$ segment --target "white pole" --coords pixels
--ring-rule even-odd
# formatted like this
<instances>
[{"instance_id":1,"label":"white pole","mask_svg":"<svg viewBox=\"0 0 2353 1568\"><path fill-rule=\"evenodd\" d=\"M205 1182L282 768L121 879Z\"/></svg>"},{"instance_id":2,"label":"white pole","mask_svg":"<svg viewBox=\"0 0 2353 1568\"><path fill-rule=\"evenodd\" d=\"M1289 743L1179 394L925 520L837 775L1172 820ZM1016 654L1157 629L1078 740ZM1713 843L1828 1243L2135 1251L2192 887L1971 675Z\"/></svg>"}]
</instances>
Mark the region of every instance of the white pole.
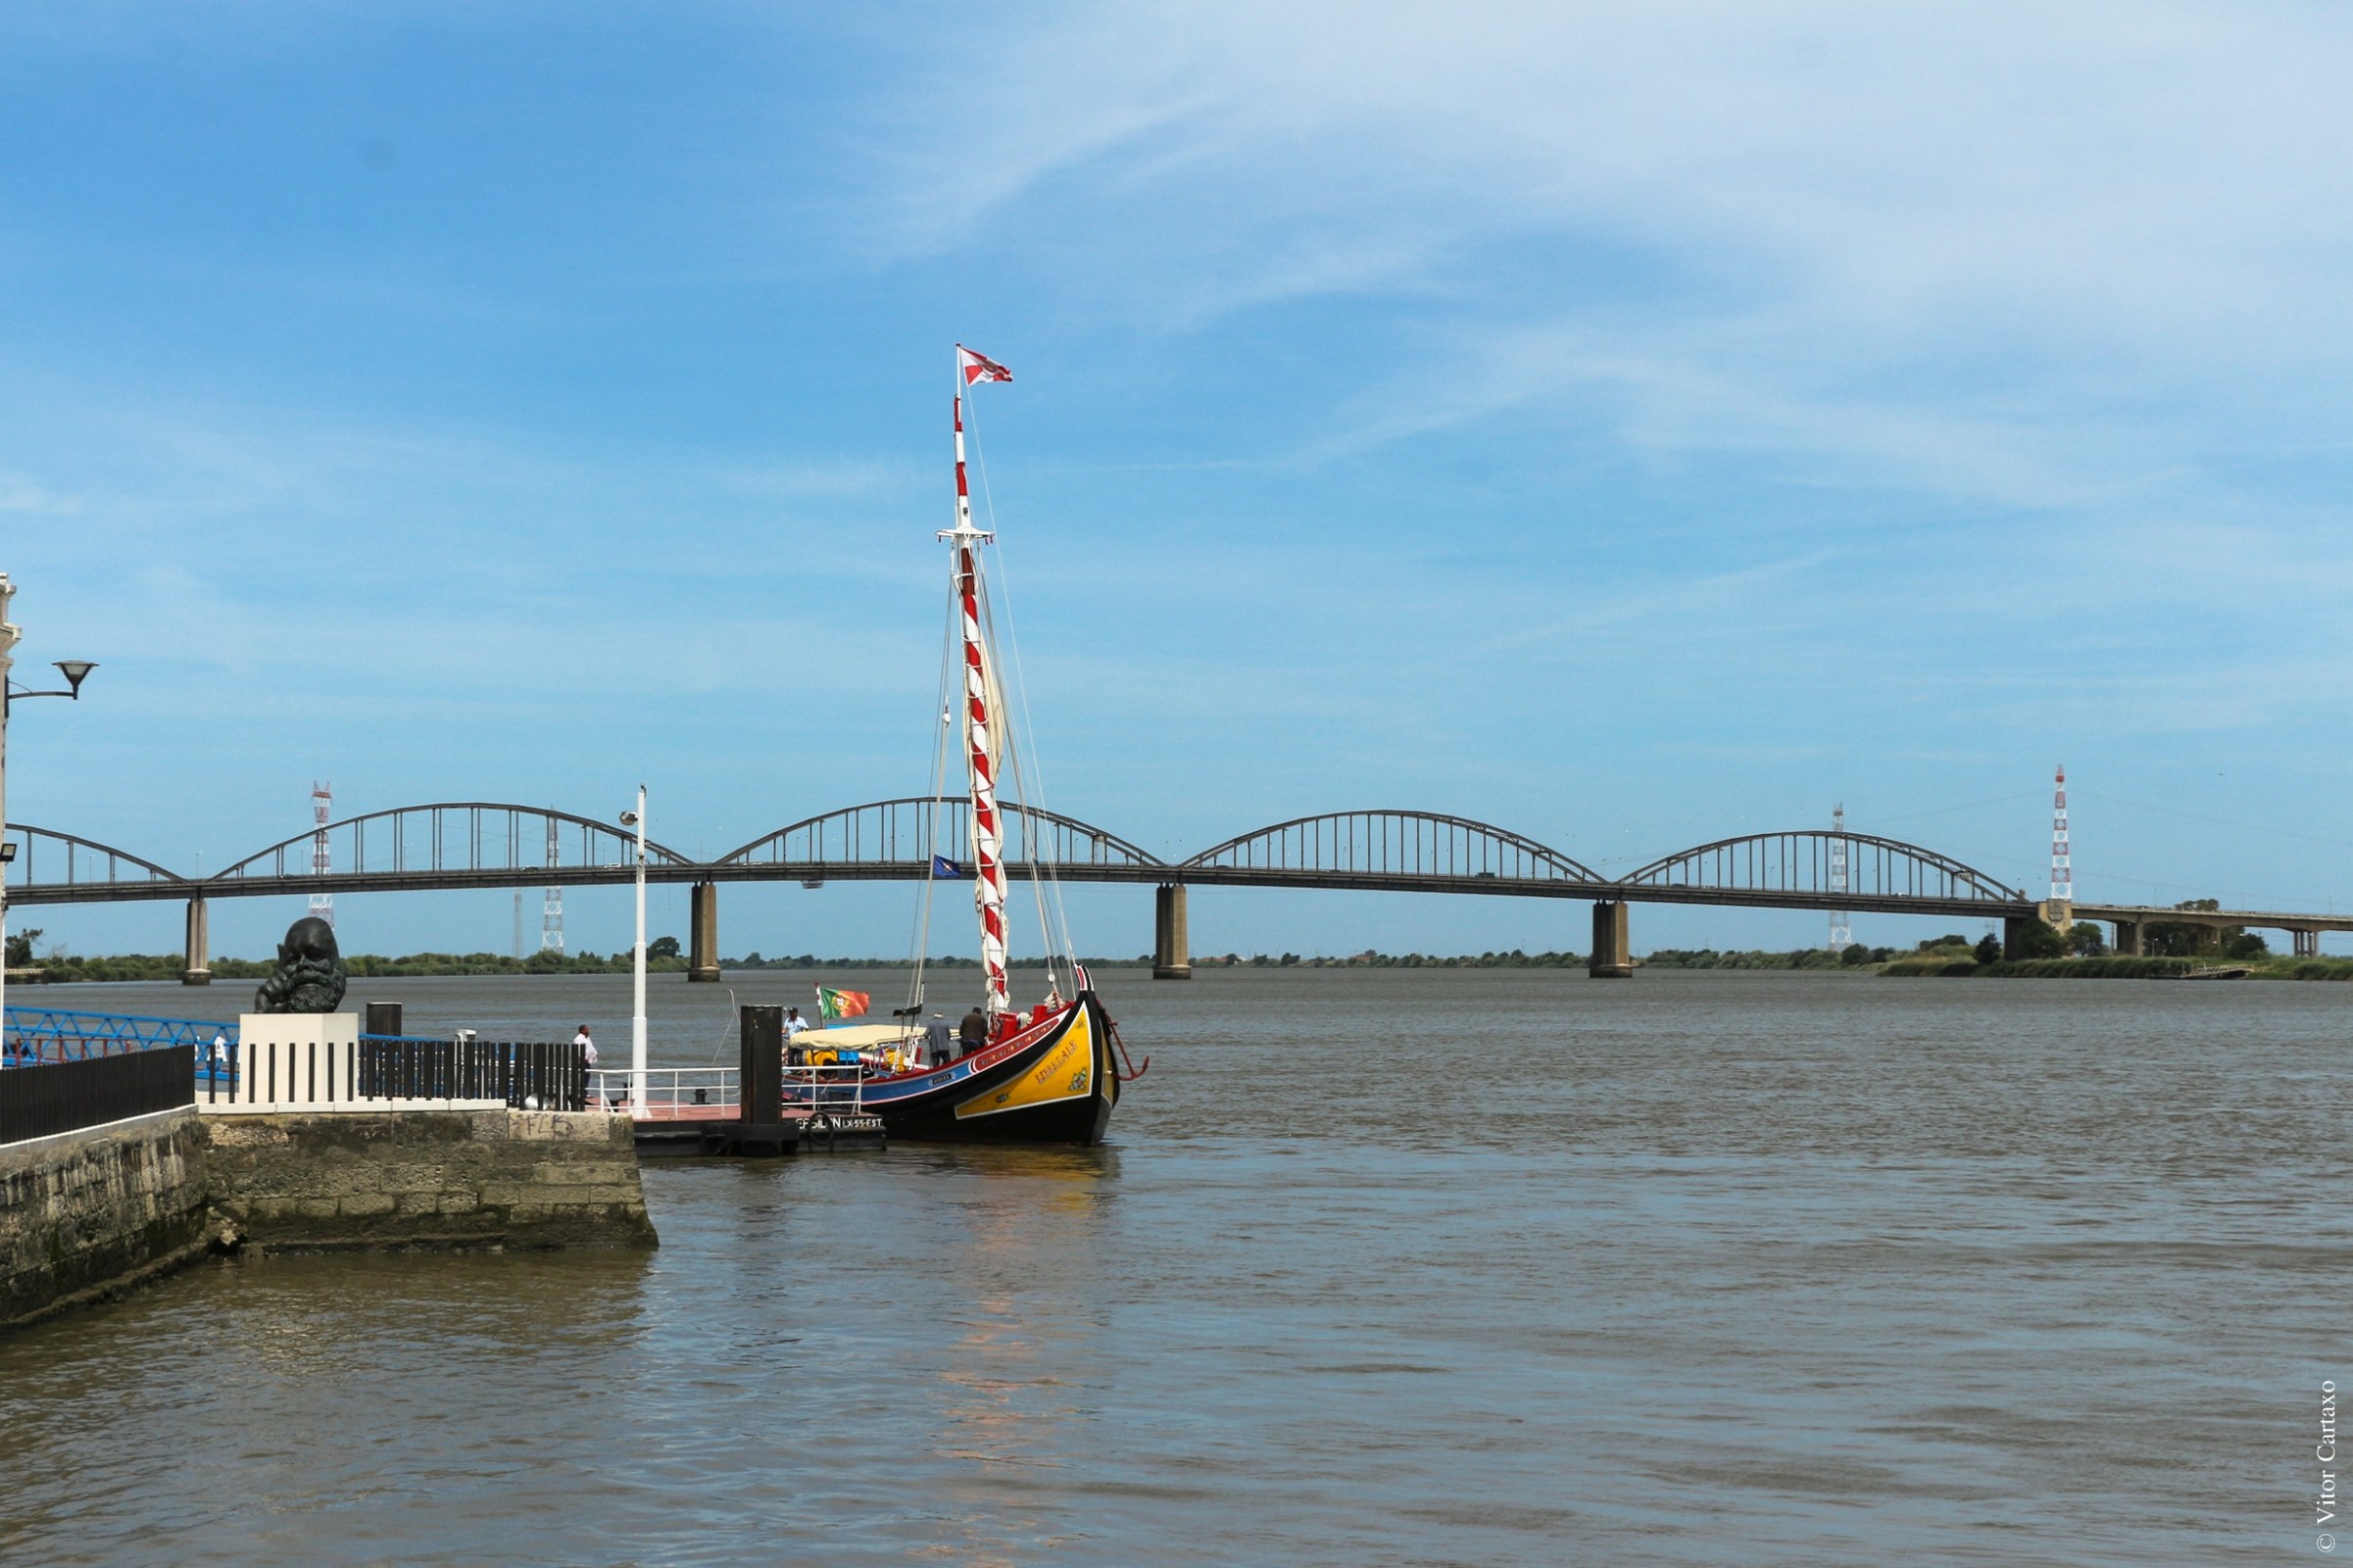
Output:
<instances>
[{"instance_id":1,"label":"white pole","mask_svg":"<svg viewBox=\"0 0 2353 1568\"><path fill-rule=\"evenodd\" d=\"M646 1103L648 1066L646 892L646 790L642 783L637 792L635 904L635 944L633 956L632 1076L632 1099L641 1109Z\"/></svg>"},{"instance_id":2,"label":"white pole","mask_svg":"<svg viewBox=\"0 0 2353 1568\"><path fill-rule=\"evenodd\" d=\"M13 650L22 633L19 628L8 621L8 612L16 588L5 572L0 572L0 824L5 824L5 766L6 759L7 684L13 663ZM5 1042L6 998L7 863L0 860L0 1044ZM0 831L0 842L5 842L5 833Z\"/></svg>"}]
</instances>

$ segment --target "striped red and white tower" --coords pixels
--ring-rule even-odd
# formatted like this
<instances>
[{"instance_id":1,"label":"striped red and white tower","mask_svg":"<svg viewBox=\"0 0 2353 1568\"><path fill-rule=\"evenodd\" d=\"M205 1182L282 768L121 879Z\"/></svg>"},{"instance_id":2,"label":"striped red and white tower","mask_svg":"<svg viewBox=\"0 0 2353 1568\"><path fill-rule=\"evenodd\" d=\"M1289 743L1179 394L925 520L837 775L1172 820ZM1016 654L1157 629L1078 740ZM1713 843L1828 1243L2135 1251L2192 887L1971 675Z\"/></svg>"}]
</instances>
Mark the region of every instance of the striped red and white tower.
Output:
<instances>
[{"instance_id":1,"label":"striped red and white tower","mask_svg":"<svg viewBox=\"0 0 2353 1568\"><path fill-rule=\"evenodd\" d=\"M2053 832L2049 893L2053 923L2064 924L2070 917L2074 894L2064 763L2057 767L2055 787Z\"/></svg>"},{"instance_id":2,"label":"striped red and white tower","mask_svg":"<svg viewBox=\"0 0 2353 1568\"><path fill-rule=\"evenodd\" d=\"M1850 890L1848 843L1844 833L1842 801L1835 806L1832 835L1829 847L1829 891L1834 895L1846 895ZM1830 929L1828 945L1831 951L1840 953L1853 944L1850 912L1835 907L1829 914Z\"/></svg>"},{"instance_id":3,"label":"striped red and white tower","mask_svg":"<svg viewBox=\"0 0 2353 1568\"><path fill-rule=\"evenodd\" d=\"M1003 830L997 794L999 762L1003 753L999 686L994 674L981 583L980 547L993 541L993 534L974 527L969 503L962 398L969 387L981 381L1011 381L1010 373L998 364L957 345L954 419L956 498L954 527L937 536L952 543L955 557L954 586L960 614L964 678L963 729L969 779L970 843L986 987L984 1009L993 1015L1009 1010L1006 965L1006 877L1003 859Z\"/></svg>"},{"instance_id":4,"label":"striped red and white tower","mask_svg":"<svg viewBox=\"0 0 2353 1568\"><path fill-rule=\"evenodd\" d=\"M315 823L311 870L314 875L324 876L330 871L331 863L327 827L331 817L331 785L315 781L312 796ZM315 892L309 897L309 913L332 926L334 922L333 896L331 892Z\"/></svg>"}]
</instances>

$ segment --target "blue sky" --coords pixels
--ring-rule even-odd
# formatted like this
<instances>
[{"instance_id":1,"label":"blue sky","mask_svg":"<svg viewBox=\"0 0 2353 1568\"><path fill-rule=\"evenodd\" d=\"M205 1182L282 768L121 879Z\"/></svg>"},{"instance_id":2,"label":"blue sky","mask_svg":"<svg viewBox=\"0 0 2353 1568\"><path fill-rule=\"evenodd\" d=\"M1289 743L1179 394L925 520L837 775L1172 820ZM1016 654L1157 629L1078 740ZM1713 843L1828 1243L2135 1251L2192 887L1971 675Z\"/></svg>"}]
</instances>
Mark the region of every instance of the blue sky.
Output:
<instances>
[{"instance_id":1,"label":"blue sky","mask_svg":"<svg viewBox=\"0 0 2353 1568\"><path fill-rule=\"evenodd\" d=\"M18 710L9 815L210 868L300 829L314 777L350 812L438 799L523 800L608 816L645 780L659 837L714 853L824 808L923 788L941 609L949 345L961 338L1014 368L979 413L1051 804L1166 853L1316 809L1402 804L1497 822L1613 870L1720 835L1848 818L2040 887L2051 765L2070 767L2083 897L2327 907L2348 878L2344 389L2353 356L2353 20L2327 6L1329 5L1104 7L0 6L0 565L18 579L24 663L99 659L86 701ZM1195 898L1201 952L1583 946L1581 906L1220 893ZM725 948L888 954L905 948L906 889L728 890ZM490 896L345 901L347 946L505 948L510 902ZM1643 908L1636 946L1818 942L1818 917ZM171 946L177 910L24 910L77 952ZM1148 945L1147 893L1082 900L1081 946L1129 953ZM258 953L295 910L260 902L216 912L216 948ZM579 895L574 942L625 946L625 900ZM658 898L656 929L684 929L682 892ZM1929 934L1864 918L1866 941Z\"/></svg>"}]
</instances>

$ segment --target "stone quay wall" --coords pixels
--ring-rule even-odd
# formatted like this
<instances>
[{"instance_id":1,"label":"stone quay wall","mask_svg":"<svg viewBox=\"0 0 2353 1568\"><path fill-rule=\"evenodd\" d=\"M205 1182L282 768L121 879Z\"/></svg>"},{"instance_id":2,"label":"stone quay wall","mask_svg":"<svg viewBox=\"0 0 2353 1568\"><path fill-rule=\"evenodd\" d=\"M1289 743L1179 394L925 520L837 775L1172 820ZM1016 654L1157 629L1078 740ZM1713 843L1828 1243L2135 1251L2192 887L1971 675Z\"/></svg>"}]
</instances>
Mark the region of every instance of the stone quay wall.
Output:
<instances>
[{"instance_id":1,"label":"stone quay wall","mask_svg":"<svg viewBox=\"0 0 2353 1568\"><path fill-rule=\"evenodd\" d=\"M0 1148L0 1333L114 1296L217 1250L363 1249L653 1247L658 1239L647 1215L628 1117L604 1113L485 1110L274 1112L205 1115L190 1107Z\"/></svg>"},{"instance_id":2,"label":"stone quay wall","mask_svg":"<svg viewBox=\"0 0 2353 1568\"><path fill-rule=\"evenodd\" d=\"M193 1106L0 1148L0 1330L18 1328L73 1306L100 1300L203 1255L209 1246L205 1131Z\"/></svg>"},{"instance_id":3,"label":"stone quay wall","mask_svg":"<svg viewBox=\"0 0 2353 1568\"><path fill-rule=\"evenodd\" d=\"M651 1247L657 1240L646 1209L629 1118L601 1112L554 1112L496 1109L250 1113L207 1116L207 1193L215 1212L241 1243L269 1250L496 1247L513 1248Z\"/></svg>"}]
</instances>

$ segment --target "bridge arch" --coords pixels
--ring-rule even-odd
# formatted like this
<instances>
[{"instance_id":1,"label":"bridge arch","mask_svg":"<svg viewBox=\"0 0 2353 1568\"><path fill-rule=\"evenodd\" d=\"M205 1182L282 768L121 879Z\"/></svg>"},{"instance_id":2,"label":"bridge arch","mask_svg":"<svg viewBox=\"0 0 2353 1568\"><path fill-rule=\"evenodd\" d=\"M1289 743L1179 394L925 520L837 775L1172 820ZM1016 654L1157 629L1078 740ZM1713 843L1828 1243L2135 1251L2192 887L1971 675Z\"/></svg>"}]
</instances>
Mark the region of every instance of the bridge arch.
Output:
<instances>
[{"instance_id":1,"label":"bridge arch","mask_svg":"<svg viewBox=\"0 0 2353 1568\"><path fill-rule=\"evenodd\" d=\"M1859 899L1914 898L2015 906L2026 901L2026 895L1958 860L1915 845L1873 836L1821 830L1791 830L1725 839L1678 852L1626 874L1618 883L1629 888L1667 888L1836 898L1840 893ZM1846 848L1845 888L1833 888L1833 849L1841 844Z\"/></svg>"},{"instance_id":2,"label":"bridge arch","mask_svg":"<svg viewBox=\"0 0 2353 1568\"><path fill-rule=\"evenodd\" d=\"M1450 815L1386 808L1299 817L1232 838L1182 862L1178 869L1290 871L1307 875L1491 878L1500 881L1602 883L1607 880L1581 863L1532 839L1492 825Z\"/></svg>"},{"instance_id":3,"label":"bridge arch","mask_svg":"<svg viewBox=\"0 0 2353 1568\"><path fill-rule=\"evenodd\" d=\"M74 835L22 823L6 823L5 836L18 845L16 860L8 867L8 879L13 893L92 885L115 886L125 884L185 884L187 878L126 851Z\"/></svg>"},{"instance_id":4,"label":"bridge arch","mask_svg":"<svg viewBox=\"0 0 2353 1568\"><path fill-rule=\"evenodd\" d=\"M547 869L620 868L633 865L635 836L616 825L551 808L502 803L463 802L411 806L362 814L327 824L331 867L336 876L482 873ZM194 886L199 890L249 880L300 877L309 874L316 828L257 852ZM693 859L649 839L648 866L691 866Z\"/></svg>"},{"instance_id":5,"label":"bridge arch","mask_svg":"<svg viewBox=\"0 0 2353 1568\"><path fill-rule=\"evenodd\" d=\"M969 804L957 797L939 803L929 796L865 803L810 816L749 842L712 862L714 867L768 865L784 867L912 867L928 871L928 857L935 852L960 863L967 857ZM1035 858L1033 848L1046 851L1045 862L1059 867L1155 867L1164 863L1145 850L1108 831L1048 809L1006 801L999 803L1006 823L1005 861L1024 865ZM936 839L932 837L930 815L936 806L940 812Z\"/></svg>"}]
</instances>

